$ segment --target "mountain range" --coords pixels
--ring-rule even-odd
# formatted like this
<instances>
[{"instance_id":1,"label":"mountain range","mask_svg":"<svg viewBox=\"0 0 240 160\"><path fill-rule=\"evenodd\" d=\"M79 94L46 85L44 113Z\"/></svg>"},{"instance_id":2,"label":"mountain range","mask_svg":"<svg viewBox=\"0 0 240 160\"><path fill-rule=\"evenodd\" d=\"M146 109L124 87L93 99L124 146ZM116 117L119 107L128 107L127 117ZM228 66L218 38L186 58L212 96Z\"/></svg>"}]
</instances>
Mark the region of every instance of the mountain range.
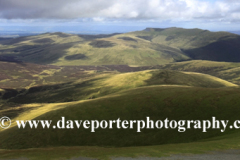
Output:
<instances>
[{"instance_id":1,"label":"mountain range","mask_svg":"<svg viewBox=\"0 0 240 160\"><path fill-rule=\"evenodd\" d=\"M206 30L194 29L170 28L165 29L147 28L145 30L121 34L101 35L76 35L61 33L47 33L34 36L30 36L11 39L6 39L2 38L0 41L0 60L2 61L35 63L40 64L48 64L60 66L68 66L72 65L76 66L81 65L134 65L141 66L167 64L167 63L191 60L207 60L214 61L239 62L240 58L239 54L240 50L240 36L238 35L226 32L211 32Z\"/></svg>"},{"instance_id":2,"label":"mountain range","mask_svg":"<svg viewBox=\"0 0 240 160\"><path fill-rule=\"evenodd\" d=\"M209 129L207 133L203 133L199 130L190 129L184 133L180 133L176 130L164 129L157 129L151 130L145 129L140 133L130 130L107 129L103 130L99 129L94 133L81 129L66 130L46 129L41 128L35 129L18 129L15 120L50 119L55 122L64 115L69 119L97 120L122 118L126 120L137 119L143 119L148 116L155 120L167 118L178 120L203 120L210 119L214 116L221 120L227 120L231 123L238 118L240 90L240 35L226 32L212 32L205 30L176 28L148 28L144 30L121 34L117 33L106 35L89 35L69 34L57 32L14 38L0 38L0 117L6 116L12 119L12 126L5 130L0 128L0 158L14 158L19 155L23 157L38 159L56 159L60 157L68 159L80 154L101 159L108 159L115 156L127 156L132 155L136 156L148 154L155 155L171 155L175 147L174 153L184 152L195 153L219 149L226 149L239 148L240 138L239 130L228 129L223 133L218 130ZM44 150L51 150L47 157L39 156ZM20 150L7 150L5 149L22 149ZM81 146L80 150L75 148Z\"/></svg>"}]
</instances>

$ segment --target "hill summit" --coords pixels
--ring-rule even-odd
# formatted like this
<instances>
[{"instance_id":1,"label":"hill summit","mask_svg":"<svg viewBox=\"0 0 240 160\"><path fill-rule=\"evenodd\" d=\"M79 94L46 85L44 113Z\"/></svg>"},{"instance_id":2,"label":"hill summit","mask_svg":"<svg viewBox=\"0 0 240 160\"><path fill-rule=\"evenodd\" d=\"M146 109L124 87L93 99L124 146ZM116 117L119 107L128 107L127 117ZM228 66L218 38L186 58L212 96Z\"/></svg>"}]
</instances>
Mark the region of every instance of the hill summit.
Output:
<instances>
[{"instance_id":1,"label":"hill summit","mask_svg":"<svg viewBox=\"0 0 240 160\"><path fill-rule=\"evenodd\" d=\"M238 35L226 32L211 32L207 30L195 29L173 28L147 28L144 30L121 34L101 35L94 36L67 34L58 32L56 33L47 33L35 36L21 37L19 38L0 40L0 61L23 62L27 62L41 64L50 64L63 66L74 65L136 65L141 66L166 64L172 62L191 60L206 60L232 62L240 62L240 36Z\"/></svg>"}]
</instances>

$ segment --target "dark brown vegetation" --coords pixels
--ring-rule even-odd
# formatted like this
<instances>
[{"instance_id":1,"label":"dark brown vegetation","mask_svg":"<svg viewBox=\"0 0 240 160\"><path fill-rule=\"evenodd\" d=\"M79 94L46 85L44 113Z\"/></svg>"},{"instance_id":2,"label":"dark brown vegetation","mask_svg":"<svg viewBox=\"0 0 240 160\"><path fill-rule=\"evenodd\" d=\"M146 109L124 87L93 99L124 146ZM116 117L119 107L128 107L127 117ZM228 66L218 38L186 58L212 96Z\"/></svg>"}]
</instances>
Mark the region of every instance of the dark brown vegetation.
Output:
<instances>
[{"instance_id":1,"label":"dark brown vegetation","mask_svg":"<svg viewBox=\"0 0 240 160\"><path fill-rule=\"evenodd\" d=\"M109 41L101 40L94 40L96 41L92 41L92 42L88 44L96 48L106 48L113 47L115 44Z\"/></svg>"}]
</instances>

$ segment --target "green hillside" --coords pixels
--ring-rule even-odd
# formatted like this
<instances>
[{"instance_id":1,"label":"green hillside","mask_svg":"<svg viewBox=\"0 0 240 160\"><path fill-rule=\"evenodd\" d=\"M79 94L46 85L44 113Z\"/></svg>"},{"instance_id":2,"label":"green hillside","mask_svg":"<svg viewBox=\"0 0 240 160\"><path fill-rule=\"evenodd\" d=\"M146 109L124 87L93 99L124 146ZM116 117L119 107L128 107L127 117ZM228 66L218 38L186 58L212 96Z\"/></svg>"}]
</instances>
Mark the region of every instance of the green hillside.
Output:
<instances>
[{"instance_id":1,"label":"green hillside","mask_svg":"<svg viewBox=\"0 0 240 160\"><path fill-rule=\"evenodd\" d=\"M188 29L176 28L172 28L162 29L157 29L149 28L143 31L133 32L128 34L149 40L152 42L157 43L171 47L174 47L179 49L186 55L191 59L196 59L218 61L239 62L240 58L239 54L240 44L240 39L239 35L234 34L226 32L211 32L206 30L196 29Z\"/></svg>"},{"instance_id":2,"label":"green hillside","mask_svg":"<svg viewBox=\"0 0 240 160\"><path fill-rule=\"evenodd\" d=\"M196 29L169 28L165 29L157 29L149 28L145 30L122 34L102 35L91 36L89 35L78 35L59 33L48 33L35 36L23 37L7 40L0 41L0 61L17 62L27 62L41 64L52 64L60 66L97 65L136 65L140 66L166 64L171 62L201 59L202 60L222 61L233 62L240 62L240 58L239 54L240 48L240 40L239 36L231 33L223 32L212 32L204 30Z\"/></svg>"},{"instance_id":3,"label":"green hillside","mask_svg":"<svg viewBox=\"0 0 240 160\"><path fill-rule=\"evenodd\" d=\"M238 35L226 32L211 32L207 30L203 30L195 28L196 29L189 29L177 28L174 27L170 28L163 29L153 28L148 28L142 31L138 31L129 33L126 33L126 35L132 35L137 36L140 38L147 40L148 36L148 40L153 42L158 43L169 46L184 49L188 49L199 48L207 45L214 42L221 40L234 39L239 37Z\"/></svg>"},{"instance_id":4,"label":"green hillside","mask_svg":"<svg viewBox=\"0 0 240 160\"><path fill-rule=\"evenodd\" d=\"M193 60L195 61L191 61L172 63L168 64L158 67L164 69L181 71L194 72L209 74L217 77L231 82L239 85L240 83L240 63L219 62L209 61L197 60Z\"/></svg>"},{"instance_id":5,"label":"green hillside","mask_svg":"<svg viewBox=\"0 0 240 160\"><path fill-rule=\"evenodd\" d=\"M89 99L92 99L125 90L144 86L157 85L176 85L196 87L216 88L225 87L239 87L237 85L216 77L204 74L191 72L185 72L166 70L147 70L143 71L126 73L109 73L95 74L90 77L84 79L80 79L76 81L69 82L50 85L44 85L32 87L28 89L9 90L4 93L1 98L7 102L13 102L17 104L42 103L47 103L66 102Z\"/></svg>"},{"instance_id":6,"label":"green hillside","mask_svg":"<svg viewBox=\"0 0 240 160\"><path fill-rule=\"evenodd\" d=\"M117 93L117 94L93 100L83 101L65 104L50 104L39 107L29 112L23 113L14 119L37 119L42 120L49 119L53 120L54 125L64 115L69 120L112 120L120 118L123 120L145 120L147 115L153 120L163 120L167 118L171 120L202 120L211 119L214 115L217 119L224 120L229 119L231 123L232 121L238 119L239 103L240 90L232 88L221 88L215 89L191 87L171 86L153 86L139 88ZM128 146L132 146L155 145L173 143L182 143L191 142L227 134L239 131L227 129L223 134L218 130L209 130L205 133L198 129L191 129L180 134L176 129L155 129L151 130L147 129L143 129L141 133L137 133L134 129L108 129L97 129L95 133L91 133L89 129L30 129L19 129L13 127L0 132L0 148L29 148L57 146L113 146L117 147Z\"/></svg>"},{"instance_id":7,"label":"green hillside","mask_svg":"<svg viewBox=\"0 0 240 160\"><path fill-rule=\"evenodd\" d=\"M71 82L78 80L85 80L90 79L102 74L112 74L132 72L148 70L156 69L173 70L178 71L195 72L207 74L226 80L235 84L240 84L240 77L239 75L240 63L220 62L209 61L199 60L194 60L192 61L188 61L171 63L164 65L149 66L115 65L93 66L64 66L42 65L26 63L0 62L0 88L30 88L35 86L50 85Z\"/></svg>"},{"instance_id":8,"label":"green hillside","mask_svg":"<svg viewBox=\"0 0 240 160\"><path fill-rule=\"evenodd\" d=\"M94 134L90 129L55 129L51 127L47 129L40 128L36 129L17 129L15 120L52 120L54 125L64 116L68 120L118 120L146 120L146 116L153 120L204 120L211 120L213 116L220 120L230 120L229 124L239 119L238 113L240 104L240 53L240 36L226 32L211 32L206 30L174 28L146 28L145 30L121 34L99 35L79 35L56 32L16 38L1 38L0 43L0 117L7 116L12 119L12 126L5 130L0 127L0 159L15 159L20 157L39 160L44 159L71 159L75 156L93 157L106 160L116 156L159 156L183 153L196 153L214 150L239 148L240 137L238 130L227 127L225 133L215 129L210 129L204 134L201 129L189 129L181 133L176 129L142 129L142 133L137 133L136 124L134 124L134 129L102 129L98 128Z\"/></svg>"}]
</instances>

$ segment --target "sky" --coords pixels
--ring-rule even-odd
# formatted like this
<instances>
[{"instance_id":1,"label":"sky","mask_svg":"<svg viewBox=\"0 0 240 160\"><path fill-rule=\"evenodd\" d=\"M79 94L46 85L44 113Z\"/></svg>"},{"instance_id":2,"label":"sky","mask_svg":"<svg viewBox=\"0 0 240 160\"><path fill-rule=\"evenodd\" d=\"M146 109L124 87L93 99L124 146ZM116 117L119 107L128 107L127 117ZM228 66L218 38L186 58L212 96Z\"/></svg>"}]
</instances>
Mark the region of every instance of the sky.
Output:
<instances>
[{"instance_id":1,"label":"sky","mask_svg":"<svg viewBox=\"0 0 240 160\"><path fill-rule=\"evenodd\" d=\"M141 30L147 27L162 28L174 27L207 29L213 31L240 31L240 0L0 0L0 32L56 32L58 31L72 33L91 33L95 34L100 33L111 33L120 32L118 33Z\"/></svg>"}]
</instances>

